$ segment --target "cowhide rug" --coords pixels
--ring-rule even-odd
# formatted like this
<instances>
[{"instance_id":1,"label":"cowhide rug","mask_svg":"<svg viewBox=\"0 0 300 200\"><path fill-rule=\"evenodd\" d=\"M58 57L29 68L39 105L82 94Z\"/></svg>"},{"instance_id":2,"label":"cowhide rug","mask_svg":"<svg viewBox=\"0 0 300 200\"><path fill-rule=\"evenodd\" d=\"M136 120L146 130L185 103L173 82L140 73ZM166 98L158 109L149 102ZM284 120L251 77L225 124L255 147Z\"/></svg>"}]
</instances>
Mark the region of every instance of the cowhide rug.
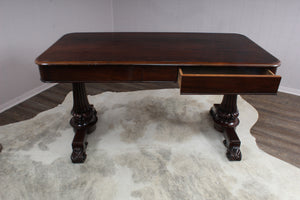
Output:
<instances>
[{"instance_id":1,"label":"cowhide rug","mask_svg":"<svg viewBox=\"0 0 300 200\"><path fill-rule=\"evenodd\" d=\"M250 129L259 117L256 110L240 97L238 101L241 124L236 128L243 145L241 149L243 156L241 162L229 162L225 155L226 150L222 142L222 134L214 130L212 120L208 112L213 103L221 102L221 96L179 96L179 89L165 89L120 93L106 92L96 96L89 96L89 100L97 109L99 119L96 130L88 138L89 143L87 151L88 156L85 164L72 164L70 160L71 148L71 142L74 134L69 122L72 105L72 97L70 93L61 105L42 113L29 120L0 127L0 140L3 145L3 150L0 156L0 199L6 200L15 199L45 200L50 199L85 199L120 200L140 199L147 200L249 200L260 199L265 200L300 199L300 169L275 158L261 151L256 145L255 140L250 133Z\"/></svg>"}]
</instances>

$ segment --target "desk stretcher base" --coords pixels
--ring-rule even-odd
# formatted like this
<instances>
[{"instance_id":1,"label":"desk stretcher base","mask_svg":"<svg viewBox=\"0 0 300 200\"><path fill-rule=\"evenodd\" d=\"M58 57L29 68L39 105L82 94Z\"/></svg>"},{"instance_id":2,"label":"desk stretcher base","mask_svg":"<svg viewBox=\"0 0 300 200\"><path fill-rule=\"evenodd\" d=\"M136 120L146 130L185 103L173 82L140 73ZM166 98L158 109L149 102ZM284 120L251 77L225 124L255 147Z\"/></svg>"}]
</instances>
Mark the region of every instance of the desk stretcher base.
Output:
<instances>
[{"instance_id":1,"label":"desk stretcher base","mask_svg":"<svg viewBox=\"0 0 300 200\"><path fill-rule=\"evenodd\" d=\"M86 150L88 144L87 139L87 135L92 132L96 129L97 113L93 105L89 104L87 97L84 83L73 83L73 101L74 103L72 111L73 116L70 121L71 126L74 128L75 135L72 144L72 150L71 159L73 163L84 163L87 157ZM214 104L210 111L214 121L214 126L218 131L223 132L225 138L224 143L227 149L226 157L231 161L240 161L241 159L240 145L241 143L235 131L235 127L239 124L238 114L239 115L236 103L237 99L237 95L224 95L223 99L221 104Z\"/></svg>"}]
</instances>

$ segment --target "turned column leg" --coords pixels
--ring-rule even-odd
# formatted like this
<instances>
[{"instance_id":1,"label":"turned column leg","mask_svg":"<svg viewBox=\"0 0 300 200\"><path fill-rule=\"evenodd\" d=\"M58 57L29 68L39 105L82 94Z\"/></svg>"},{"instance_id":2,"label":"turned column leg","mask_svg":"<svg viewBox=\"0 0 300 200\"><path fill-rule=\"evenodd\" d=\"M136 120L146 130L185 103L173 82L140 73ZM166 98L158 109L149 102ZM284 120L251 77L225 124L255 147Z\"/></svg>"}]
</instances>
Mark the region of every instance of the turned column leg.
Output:
<instances>
[{"instance_id":1,"label":"turned column leg","mask_svg":"<svg viewBox=\"0 0 300 200\"><path fill-rule=\"evenodd\" d=\"M87 138L87 134L95 130L96 126L97 118L97 113L93 106L89 104L87 97L84 83L73 83L73 108L71 113L73 116L70 121L71 126L74 128L75 135L72 143L72 147L73 151L71 155L71 159L73 163L82 163L85 161L86 157Z\"/></svg>"},{"instance_id":2,"label":"turned column leg","mask_svg":"<svg viewBox=\"0 0 300 200\"><path fill-rule=\"evenodd\" d=\"M235 128L239 123L238 115L239 115L237 107L237 95L224 95L223 99L221 103L222 104L216 104L211 108L210 113L212 116L214 121L214 125L215 129L219 131L224 133L225 140L223 142L227 149L227 153L226 154L227 158L231 161L239 161L241 160L241 156L240 145L241 143L236 133Z\"/></svg>"}]
</instances>

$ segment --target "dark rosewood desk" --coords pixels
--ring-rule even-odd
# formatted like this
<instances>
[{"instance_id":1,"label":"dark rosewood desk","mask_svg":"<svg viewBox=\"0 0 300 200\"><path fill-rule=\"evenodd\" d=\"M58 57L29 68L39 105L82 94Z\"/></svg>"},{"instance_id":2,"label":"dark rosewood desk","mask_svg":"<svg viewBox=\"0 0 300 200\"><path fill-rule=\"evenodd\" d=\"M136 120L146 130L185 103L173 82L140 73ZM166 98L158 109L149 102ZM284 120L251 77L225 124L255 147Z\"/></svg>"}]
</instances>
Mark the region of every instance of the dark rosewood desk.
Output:
<instances>
[{"instance_id":1,"label":"dark rosewood desk","mask_svg":"<svg viewBox=\"0 0 300 200\"><path fill-rule=\"evenodd\" d=\"M235 34L203 33L71 33L64 36L38 57L35 62L39 67L42 82L69 82L73 84L73 96L74 102L70 124L74 128L75 134L72 144L73 151L71 157L72 163L83 163L86 158L87 134L95 130L97 119L96 111L93 106L88 103L84 82L128 82L169 81L178 82L181 94L224 94L221 104L214 104L210 111L213 118L216 129L224 133L224 143L227 149L227 156L229 160L241 160L240 141L235 131L235 127L239 124L237 104L237 94L276 94L281 77L275 74L280 61L243 35Z\"/></svg>"}]
</instances>

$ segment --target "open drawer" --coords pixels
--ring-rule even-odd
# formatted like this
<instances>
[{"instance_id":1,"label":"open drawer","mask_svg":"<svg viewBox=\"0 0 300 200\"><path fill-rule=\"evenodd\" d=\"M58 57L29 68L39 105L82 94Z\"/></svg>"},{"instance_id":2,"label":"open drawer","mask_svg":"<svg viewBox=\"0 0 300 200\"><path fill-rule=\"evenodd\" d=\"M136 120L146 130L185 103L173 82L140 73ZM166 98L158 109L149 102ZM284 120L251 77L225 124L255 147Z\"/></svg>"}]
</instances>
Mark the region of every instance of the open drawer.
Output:
<instances>
[{"instance_id":1,"label":"open drawer","mask_svg":"<svg viewBox=\"0 0 300 200\"><path fill-rule=\"evenodd\" d=\"M276 93L278 89L281 78L280 76L276 75L269 69L261 67L224 67L204 66L202 67L183 67L179 68L178 79L181 94L239 94L262 93L266 94L271 93Z\"/></svg>"}]
</instances>

